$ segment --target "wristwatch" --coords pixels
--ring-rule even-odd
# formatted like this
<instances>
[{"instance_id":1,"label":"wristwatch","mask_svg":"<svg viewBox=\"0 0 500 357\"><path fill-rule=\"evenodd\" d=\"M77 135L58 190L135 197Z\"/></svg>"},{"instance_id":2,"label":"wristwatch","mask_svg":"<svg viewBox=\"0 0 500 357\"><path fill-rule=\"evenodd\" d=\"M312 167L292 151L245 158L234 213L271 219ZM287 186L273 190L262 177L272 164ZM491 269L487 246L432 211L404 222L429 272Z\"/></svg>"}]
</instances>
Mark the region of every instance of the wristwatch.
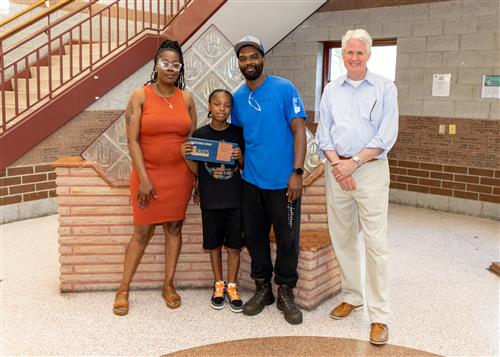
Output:
<instances>
[{"instance_id":1,"label":"wristwatch","mask_svg":"<svg viewBox=\"0 0 500 357\"><path fill-rule=\"evenodd\" d=\"M359 168L363 163L360 158L359 155L356 155L352 157L352 160L356 163Z\"/></svg>"},{"instance_id":2,"label":"wristwatch","mask_svg":"<svg viewBox=\"0 0 500 357\"><path fill-rule=\"evenodd\" d=\"M302 174L303 176L304 170L301 168L295 168L291 171L294 173L301 176Z\"/></svg>"}]
</instances>

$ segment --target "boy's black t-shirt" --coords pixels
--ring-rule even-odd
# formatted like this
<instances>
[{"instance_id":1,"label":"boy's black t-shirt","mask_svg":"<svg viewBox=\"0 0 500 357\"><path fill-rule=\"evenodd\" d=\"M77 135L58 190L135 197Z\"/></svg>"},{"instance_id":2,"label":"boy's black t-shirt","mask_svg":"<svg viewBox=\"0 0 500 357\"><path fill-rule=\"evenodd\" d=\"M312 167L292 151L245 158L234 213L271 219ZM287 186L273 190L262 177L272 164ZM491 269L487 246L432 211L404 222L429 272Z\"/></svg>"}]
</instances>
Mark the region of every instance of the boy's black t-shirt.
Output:
<instances>
[{"instance_id":1,"label":"boy's black t-shirt","mask_svg":"<svg viewBox=\"0 0 500 357\"><path fill-rule=\"evenodd\" d=\"M239 163L235 160L235 165L205 162L199 161L198 166L200 200L201 208L206 209L222 209L240 207L241 195L241 177ZM236 143L240 149L243 156L244 148L244 144L243 133L241 128L230 123L227 128L221 131L216 130L207 125L200 128L194 132L192 136L196 138Z\"/></svg>"}]
</instances>

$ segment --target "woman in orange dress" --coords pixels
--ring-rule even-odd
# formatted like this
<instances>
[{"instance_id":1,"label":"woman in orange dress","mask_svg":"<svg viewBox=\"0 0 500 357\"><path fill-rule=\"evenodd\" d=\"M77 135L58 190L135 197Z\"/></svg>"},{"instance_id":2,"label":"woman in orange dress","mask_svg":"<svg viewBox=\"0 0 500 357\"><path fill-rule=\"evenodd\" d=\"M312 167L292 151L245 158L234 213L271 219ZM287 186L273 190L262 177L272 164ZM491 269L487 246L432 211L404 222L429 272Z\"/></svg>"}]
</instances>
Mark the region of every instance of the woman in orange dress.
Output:
<instances>
[{"instance_id":1,"label":"woman in orange dress","mask_svg":"<svg viewBox=\"0 0 500 357\"><path fill-rule=\"evenodd\" d=\"M153 234L156 225L162 225L165 236L165 276L162 294L165 299L167 307L174 309L180 307L181 299L175 290L174 281L175 270L181 247L181 231L185 214L192 190L194 177L181 155L181 145L196 128L196 112L193 98L191 93L184 91L184 64L181 48L176 41L165 40L160 46L154 58L154 70L148 84L135 90L131 96L125 113L126 117L128 145L133 167L130 178L130 185L134 222L134 233L128 244L125 255L123 277L113 305L113 312L118 315L126 315L128 311L128 298L130 284L142 257L145 249Z\"/></svg>"}]
</instances>

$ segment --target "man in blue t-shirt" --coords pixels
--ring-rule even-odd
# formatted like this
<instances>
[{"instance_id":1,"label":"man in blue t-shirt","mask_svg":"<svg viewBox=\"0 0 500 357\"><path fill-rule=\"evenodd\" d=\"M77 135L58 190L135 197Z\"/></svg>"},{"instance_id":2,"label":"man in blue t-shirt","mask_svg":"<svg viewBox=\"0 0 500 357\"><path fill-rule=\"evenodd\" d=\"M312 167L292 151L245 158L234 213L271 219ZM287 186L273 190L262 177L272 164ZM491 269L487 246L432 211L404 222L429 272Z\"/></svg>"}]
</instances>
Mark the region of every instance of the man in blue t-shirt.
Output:
<instances>
[{"instance_id":1,"label":"man in blue t-shirt","mask_svg":"<svg viewBox=\"0 0 500 357\"><path fill-rule=\"evenodd\" d=\"M274 302L271 284L273 265L271 258L269 234L272 225L276 239L275 282L279 285L277 307L282 310L286 321L292 324L302 323L302 312L295 306L293 291L298 279L297 267L299 254L300 228L300 198L302 194L302 178L306 147L306 137L304 121L306 116L300 95L291 82L281 78L264 74L263 69L265 62L263 45L260 40L252 36L245 36L234 47L238 59L239 67L246 80L245 84L234 93L234 101L231 119L232 123L242 127L246 150L244 155L245 165L243 172L242 197L242 210L244 237L251 256L251 275L257 285L255 295L242 307L245 315L255 315Z\"/></svg>"}]
</instances>

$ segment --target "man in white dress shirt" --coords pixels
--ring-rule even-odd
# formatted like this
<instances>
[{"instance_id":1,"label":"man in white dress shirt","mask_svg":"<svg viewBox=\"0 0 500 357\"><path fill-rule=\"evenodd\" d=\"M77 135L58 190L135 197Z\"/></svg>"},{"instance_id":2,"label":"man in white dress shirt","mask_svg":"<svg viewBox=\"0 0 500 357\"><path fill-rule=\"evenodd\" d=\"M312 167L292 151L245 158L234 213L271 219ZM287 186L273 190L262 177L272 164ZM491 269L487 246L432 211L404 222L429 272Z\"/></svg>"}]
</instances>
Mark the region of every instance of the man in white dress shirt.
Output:
<instances>
[{"instance_id":1,"label":"man in white dress shirt","mask_svg":"<svg viewBox=\"0 0 500 357\"><path fill-rule=\"evenodd\" d=\"M321 101L319 122L316 138L320 150L328 159L325 165L326 195L329 231L340 268L344 295L343 302L332 310L330 316L335 319L345 318L354 310L363 306L365 298L363 291L365 284L367 309L371 321L370 342L377 345L386 344L389 335L387 324L389 316L387 259L388 253L386 236L389 186L390 181L387 154L396 141L399 119L396 87L392 81L369 71L367 65L371 52L372 39L364 29L349 30L342 38L342 58L348 73L329 83L325 88ZM361 276L360 248L357 235L359 222L363 234L366 260L366 276L364 285Z\"/></svg>"}]
</instances>

